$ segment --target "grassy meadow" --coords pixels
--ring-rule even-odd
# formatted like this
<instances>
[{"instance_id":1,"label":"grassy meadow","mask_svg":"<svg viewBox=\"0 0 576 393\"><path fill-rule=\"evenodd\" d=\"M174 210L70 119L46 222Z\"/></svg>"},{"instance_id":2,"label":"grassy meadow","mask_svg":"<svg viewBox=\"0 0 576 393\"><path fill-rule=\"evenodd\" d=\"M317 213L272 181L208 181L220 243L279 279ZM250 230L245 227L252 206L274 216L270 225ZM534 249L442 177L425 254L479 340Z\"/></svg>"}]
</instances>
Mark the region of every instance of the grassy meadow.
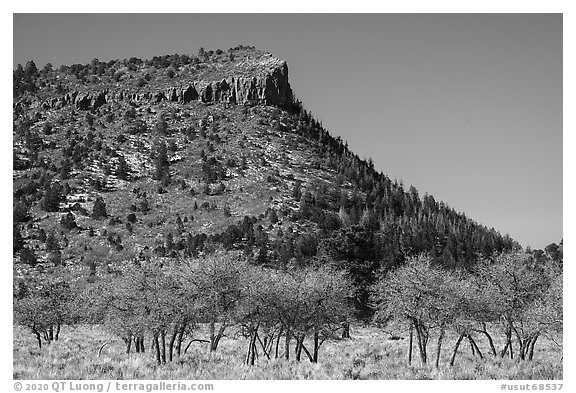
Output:
<instances>
[{"instance_id":1,"label":"grassy meadow","mask_svg":"<svg viewBox=\"0 0 576 393\"><path fill-rule=\"evenodd\" d=\"M297 362L291 353L291 360L279 359L268 360L262 355L257 359L255 367L243 364L248 343L247 339L237 336L230 330L214 354L209 352L207 342L193 342L184 356L162 366L157 364L150 348L150 340L146 341L146 354L126 354L124 342L97 326L62 327L60 339L39 349L33 335L26 328L14 325L13 330L13 379L139 379L188 380L207 379L211 380L234 379L450 379L544 380L563 378L562 353L553 343L544 338L539 339L532 362L516 359L492 357L487 344L480 336L476 340L485 358L474 357L467 342L460 346L455 365L450 368L449 363L456 337L448 333L444 342L439 370L434 367L436 344L435 336L431 336L428 349L429 365L422 365L414 342L414 358L411 365L407 364L408 339L390 340L390 335L372 327L351 326L351 340L328 340L321 346L318 364L311 364L303 353L303 361ZM200 327L195 338L205 339L208 335L206 328ZM498 349L502 347L499 336L493 335ZM101 352L98 357L99 348L108 341Z\"/></svg>"}]
</instances>

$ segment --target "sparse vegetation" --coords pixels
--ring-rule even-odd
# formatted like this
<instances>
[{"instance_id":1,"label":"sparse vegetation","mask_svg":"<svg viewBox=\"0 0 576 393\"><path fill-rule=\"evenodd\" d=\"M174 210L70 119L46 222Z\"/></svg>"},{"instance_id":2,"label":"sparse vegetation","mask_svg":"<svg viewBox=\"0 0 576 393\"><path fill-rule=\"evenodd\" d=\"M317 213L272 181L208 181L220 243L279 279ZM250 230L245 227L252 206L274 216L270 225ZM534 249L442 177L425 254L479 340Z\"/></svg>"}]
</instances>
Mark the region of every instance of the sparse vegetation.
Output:
<instances>
[{"instance_id":1,"label":"sparse vegetation","mask_svg":"<svg viewBox=\"0 0 576 393\"><path fill-rule=\"evenodd\" d=\"M230 338L223 339L216 352L209 352L209 341L209 327L205 325L198 326L193 337L194 341L186 340L187 351L177 361L158 366L148 347L144 353L127 353L124 341L100 327L81 325L76 327L63 326L61 339L39 350L32 335L19 326L14 326L14 354L13 379L79 379L88 377L92 379L161 379L188 380L207 379L211 380L228 379L240 380L247 379L304 379L434 379L449 380L458 379L525 380L557 380L563 377L561 364L556 363L558 351L551 341L544 340L533 361L528 363L519 362L515 359L486 357L482 359L471 354L470 348L463 348L458 361L453 367L446 366L436 369L433 364L423 365L418 363L407 366L406 338L391 340L390 335L372 327L351 327L352 340L328 340L322 346L323 355L318 364L281 358L268 360L265 356L259 355L254 366L242 364L247 350L245 340L236 338L233 331L229 332ZM444 341L453 345L457 337L447 333ZM478 342L480 349L483 353L490 353L484 342ZM446 352L441 360L442 366L450 360Z\"/></svg>"},{"instance_id":2,"label":"sparse vegetation","mask_svg":"<svg viewBox=\"0 0 576 393\"><path fill-rule=\"evenodd\" d=\"M279 90L256 97L258 89L232 94L226 78L265 78L267 74L284 75L283 62L253 47L239 46L226 51L200 49L197 55L167 55L148 60L130 59L38 69L32 61L14 71L14 112L13 137L14 371L14 378L216 378L483 378L562 378L562 242L522 253L514 239L483 226L432 197L376 171L371 160L359 159L340 138L335 138L293 97L286 78L277 80Z\"/></svg>"}]
</instances>

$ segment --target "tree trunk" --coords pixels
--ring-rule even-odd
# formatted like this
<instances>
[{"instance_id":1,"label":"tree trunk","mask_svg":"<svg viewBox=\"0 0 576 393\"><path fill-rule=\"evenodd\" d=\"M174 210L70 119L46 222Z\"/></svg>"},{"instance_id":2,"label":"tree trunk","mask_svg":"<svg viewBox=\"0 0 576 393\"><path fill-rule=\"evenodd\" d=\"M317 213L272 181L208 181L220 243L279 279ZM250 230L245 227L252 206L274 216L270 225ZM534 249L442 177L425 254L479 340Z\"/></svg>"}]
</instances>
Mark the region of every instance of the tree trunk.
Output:
<instances>
[{"instance_id":1,"label":"tree trunk","mask_svg":"<svg viewBox=\"0 0 576 393\"><path fill-rule=\"evenodd\" d=\"M301 360L302 344L303 344L304 336L303 334L298 334L300 335L296 335L295 357L298 362Z\"/></svg>"},{"instance_id":2,"label":"tree trunk","mask_svg":"<svg viewBox=\"0 0 576 393\"><path fill-rule=\"evenodd\" d=\"M508 341L507 341L504 346L500 353L500 357L503 358L506 354L508 350L508 345L509 345Z\"/></svg>"},{"instance_id":3,"label":"tree trunk","mask_svg":"<svg viewBox=\"0 0 576 393\"><path fill-rule=\"evenodd\" d=\"M197 342L210 343L209 340L197 339L192 339L189 343L185 348L183 354L185 355L188 349L191 345L193 342Z\"/></svg>"},{"instance_id":4,"label":"tree trunk","mask_svg":"<svg viewBox=\"0 0 576 393\"><path fill-rule=\"evenodd\" d=\"M219 328L218 332L214 338L214 339L211 345L211 351L216 351L219 344L219 342L223 336L226 327L223 323Z\"/></svg>"},{"instance_id":5,"label":"tree trunk","mask_svg":"<svg viewBox=\"0 0 576 393\"><path fill-rule=\"evenodd\" d=\"M513 355L512 336L512 330L510 326L509 325L506 331L506 343L502 351L501 352L501 357L504 358L508 349L510 350L510 358L513 359Z\"/></svg>"},{"instance_id":6,"label":"tree trunk","mask_svg":"<svg viewBox=\"0 0 576 393\"><path fill-rule=\"evenodd\" d=\"M412 361L413 341L413 334L414 326L412 322L410 323L409 336L409 342L408 361L409 365L410 365Z\"/></svg>"},{"instance_id":7,"label":"tree trunk","mask_svg":"<svg viewBox=\"0 0 576 393\"><path fill-rule=\"evenodd\" d=\"M253 337L251 345L252 345L252 351L250 363L251 366L254 366L255 362L255 359L257 355L257 349L256 345L257 331L255 331L253 335L255 337Z\"/></svg>"},{"instance_id":8,"label":"tree trunk","mask_svg":"<svg viewBox=\"0 0 576 393\"><path fill-rule=\"evenodd\" d=\"M140 345L140 349L142 353L146 353L145 352L144 337L142 336L139 337Z\"/></svg>"},{"instance_id":9,"label":"tree trunk","mask_svg":"<svg viewBox=\"0 0 576 393\"><path fill-rule=\"evenodd\" d=\"M168 349L169 351L169 361L172 362L173 360L173 356L174 344L176 340L178 333L178 327L177 323L174 327L174 330L170 340Z\"/></svg>"},{"instance_id":10,"label":"tree trunk","mask_svg":"<svg viewBox=\"0 0 576 393\"><path fill-rule=\"evenodd\" d=\"M181 347L183 340L184 335L187 323L185 320L181 325L179 330L177 339L176 344L176 352L178 357L182 356L181 355Z\"/></svg>"},{"instance_id":11,"label":"tree trunk","mask_svg":"<svg viewBox=\"0 0 576 393\"><path fill-rule=\"evenodd\" d=\"M54 332L53 325L50 325L49 330L48 328L48 333L49 341L53 341L54 339Z\"/></svg>"},{"instance_id":12,"label":"tree trunk","mask_svg":"<svg viewBox=\"0 0 576 393\"><path fill-rule=\"evenodd\" d=\"M521 360L524 360L525 356L526 346L526 340L522 338L518 331L515 327L512 326L512 327L517 339L519 347L519 351L518 352Z\"/></svg>"},{"instance_id":13,"label":"tree trunk","mask_svg":"<svg viewBox=\"0 0 576 393\"><path fill-rule=\"evenodd\" d=\"M417 341L420 355L422 363L425 364L427 363L427 339L426 335L425 328L419 324L420 323L415 322L415 328L417 335Z\"/></svg>"},{"instance_id":14,"label":"tree trunk","mask_svg":"<svg viewBox=\"0 0 576 393\"><path fill-rule=\"evenodd\" d=\"M320 332L316 331L314 333L314 340L313 357L312 361L313 363L317 363L318 361L319 345L320 347L319 338L319 333Z\"/></svg>"},{"instance_id":15,"label":"tree trunk","mask_svg":"<svg viewBox=\"0 0 576 393\"><path fill-rule=\"evenodd\" d=\"M512 333L512 330L510 326L508 333L507 331L507 340L509 344L510 355L510 359L513 359L514 356L513 351Z\"/></svg>"},{"instance_id":16,"label":"tree trunk","mask_svg":"<svg viewBox=\"0 0 576 393\"><path fill-rule=\"evenodd\" d=\"M291 333L288 329L286 332L285 343L285 359L289 361L290 347Z\"/></svg>"},{"instance_id":17,"label":"tree trunk","mask_svg":"<svg viewBox=\"0 0 576 393\"><path fill-rule=\"evenodd\" d=\"M124 337L123 340L125 342L126 346L126 354L130 354L131 347L132 341L132 337L130 336L126 337Z\"/></svg>"},{"instance_id":18,"label":"tree trunk","mask_svg":"<svg viewBox=\"0 0 576 393\"><path fill-rule=\"evenodd\" d=\"M345 339L350 339L350 322L348 321L342 323L342 327L343 329L342 334L342 338Z\"/></svg>"},{"instance_id":19,"label":"tree trunk","mask_svg":"<svg viewBox=\"0 0 576 393\"><path fill-rule=\"evenodd\" d=\"M282 332L282 330L279 331L276 341L275 350L275 358L277 359L279 356L279 343L281 338Z\"/></svg>"},{"instance_id":20,"label":"tree trunk","mask_svg":"<svg viewBox=\"0 0 576 393\"><path fill-rule=\"evenodd\" d=\"M159 365L162 364L161 357L160 347L158 338L158 334L155 334L154 336L154 340L153 342L156 348L156 354L157 362Z\"/></svg>"},{"instance_id":21,"label":"tree trunk","mask_svg":"<svg viewBox=\"0 0 576 393\"><path fill-rule=\"evenodd\" d=\"M521 358L523 360L525 360L528 354L530 342L531 342L532 337L527 337L529 338L525 338L520 346L522 351Z\"/></svg>"},{"instance_id":22,"label":"tree trunk","mask_svg":"<svg viewBox=\"0 0 576 393\"><path fill-rule=\"evenodd\" d=\"M161 353L162 363L166 364L166 339L165 341L166 332L164 331L162 331L160 336L161 342Z\"/></svg>"},{"instance_id":23,"label":"tree trunk","mask_svg":"<svg viewBox=\"0 0 576 393\"><path fill-rule=\"evenodd\" d=\"M498 357L497 356L496 348L495 348L493 340L491 336L488 332L486 328L486 324L484 322L483 326L483 330L481 332L487 337L491 351L494 357Z\"/></svg>"},{"instance_id":24,"label":"tree trunk","mask_svg":"<svg viewBox=\"0 0 576 393\"><path fill-rule=\"evenodd\" d=\"M483 356L480 350L475 341L470 334L469 336L468 334L468 339L472 348L473 348L473 351L477 352L480 358L483 359Z\"/></svg>"},{"instance_id":25,"label":"tree trunk","mask_svg":"<svg viewBox=\"0 0 576 393\"><path fill-rule=\"evenodd\" d=\"M245 359L245 364L249 366L251 354L252 348L252 335L250 335L249 343L248 346Z\"/></svg>"},{"instance_id":26,"label":"tree trunk","mask_svg":"<svg viewBox=\"0 0 576 393\"><path fill-rule=\"evenodd\" d=\"M437 348L436 358L435 367L438 368L439 368L439 361L441 353L441 349L442 343L444 336L445 333L443 328L442 328L438 339Z\"/></svg>"},{"instance_id":27,"label":"tree trunk","mask_svg":"<svg viewBox=\"0 0 576 393\"><path fill-rule=\"evenodd\" d=\"M35 335L40 349L42 348L42 344L40 332L34 327L32 328L33 332Z\"/></svg>"},{"instance_id":28,"label":"tree trunk","mask_svg":"<svg viewBox=\"0 0 576 393\"><path fill-rule=\"evenodd\" d=\"M214 351L213 346L215 338L215 322L213 321L211 321L209 325L209 329L210 345L210 352L212 352Z\"/></svg>"},{"instance_id":29,"label":"tree trunk","mask_svg":"<svg viewBox=\"0 0 576 393\"><path fill-rule=\"evenodd\" d=\"M535 338L535 335L532 335L529 339L526 346L526 351L525 358L527 359L529 356L530 348L532 344L532 342Z\"/></svg>"},{"instance_id":30,"label":"tree trunk","mask_svg":"<svg viewBox=\"0 0 576 393\"><path fill-rule=\"evenodd\" d=\"M458 339L455 345L451 359L450 364L451 368L454 364L458 349L463 338L464 338L465 334L461 334Z\"/></svg>"},{"instance_id":31,"label":"tree trunk","mask_svg":"<svg viewBox=\"0 0 576 393\"><path fill-rule=\"evenodd\" d=\"M135 349L136 353L140 353L140 345L139 341L137 337L134 337L133 339L135 347Z\"/></svg>"},{"instance_id":32,"label":"tree trunk","mask_svg":"<svg viewBox=\"0 0 576 393\"><path fill-rule=\"evenodd\" d=\"M255 364L256 340L256 336L257 332L254 330L251 331L247 354L246 359L246 364L252 366Z\"/></svg>"},{"instance_id":33,"label":"tree trunk","mask_svg":"<svg viewBox=\"0 0 576 393\"><path fill-rule=\"evenodd\" d=\"M272 354L272 351L274 347L274 332L272 332L265 338L265 342L264 343L265 349L264 349L267 354L268 359L270 359Z\"/></svg>"},{"instance_id":34,"label":"tree trunk","mask_svg":"<svg viewBox=\"0 0 576 393\"><path fill-rule=\"evenodd\" d=\"M59 324L58 322L55 334L55 340L58 341L59 339L59 337L61 326L60 322Z\"/></svg>"},{"instance_id":35,"label":"tree trunk","mask_svg":"<svg viewBox=\"0 0 576 393\"><path fill-rule=\"evenodd\" d=\"M267 336L266 338L265 336L264 341L261 340L258 334L256 336L262 348L264 355L268 358L266 359L270 359L270 358L271 346L268 344L271 339L269 341ZM270 347L270 348L266 348L269 347Z\"/></svg>"},{"instance_id":36,"label":"tree trunk","mask_svg":"<svg viewBox=\"0 0 576 393\"><path fill-rule=\"evenodd\" d=\"M530 348L528 356L528 360L531 361L533 360L534 350L535 344L538 338L538 334L536 334L533 338L530 344Z\"/></svg>"},{"instance_id":37,"label":"tree trunk","mask_svg":"<svg viewBox=\"0 0 576 393\"><path fill-rule=\"evenodd\" d=\"M309 359L309 360L311 363L315 363L314 360L313 356L310 353L304 344L302 342L302 348L306 354Z\"/></svg>"}]
</instances>

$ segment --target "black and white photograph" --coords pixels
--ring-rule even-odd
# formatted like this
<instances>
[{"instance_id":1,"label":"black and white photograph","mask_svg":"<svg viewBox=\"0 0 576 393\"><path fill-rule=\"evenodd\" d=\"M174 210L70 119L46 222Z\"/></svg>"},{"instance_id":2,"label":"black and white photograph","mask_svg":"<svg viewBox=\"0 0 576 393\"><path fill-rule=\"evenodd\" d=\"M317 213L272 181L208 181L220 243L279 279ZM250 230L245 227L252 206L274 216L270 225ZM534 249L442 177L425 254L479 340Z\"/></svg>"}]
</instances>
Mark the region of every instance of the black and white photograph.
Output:
<instances>
[{"instance_id":1,"label":"black and white photograph","mask_svg":"<svg viewBox=\"0 0 576 393\"><path fill-rule=\"evenodd\" d=\"M153 390L217 390L222 380L379 380L367 390L386 391L386 381L493 381L481 391L536 390L571 390L564 385L563 292L563 13L326 13L13 13L12 178L12 381L6 386L28 391L40 379L50 391L127 391L129 382L150 381Z\"/></svg>"}]
</instances>

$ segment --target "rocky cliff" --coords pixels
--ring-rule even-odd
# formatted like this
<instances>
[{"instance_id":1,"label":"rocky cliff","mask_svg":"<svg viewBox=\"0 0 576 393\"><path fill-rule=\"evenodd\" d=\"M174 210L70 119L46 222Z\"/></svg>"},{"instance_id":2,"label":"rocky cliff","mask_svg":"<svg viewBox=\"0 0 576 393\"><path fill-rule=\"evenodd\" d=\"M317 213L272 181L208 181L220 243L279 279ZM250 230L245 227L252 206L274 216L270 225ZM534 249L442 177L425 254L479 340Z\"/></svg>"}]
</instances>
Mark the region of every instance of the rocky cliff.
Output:
<instances>
[{"instance_id":1,"label":"rocky cliff","mask_svg":"<svg viewBox=\"0 0 576 393\"><path fill-rule=\"evenodd\" d=\"M52 98L41 104L46 108L57 109L70 104L81 110L95 109L107 103L125 100L137 102L159 102L164 100L186 104L192 101L200 101L206 103L224 102L234 104L252 104L283 105L291 103L293 99L293 95L288 79L288 68L286 62L269 56L265 61L251 62L250 67L251 73L247 71L247 62L240 63L224 71L219 70L218 74L226 73L221 78L213 79L215 73L205 72L196 78L184 76L184 81L180 78L175 80L171 83L147 86L143 88L116 86L110 86L102 89L82 90L73 91L59 97Z\"/></svg>"}]
</instances>

